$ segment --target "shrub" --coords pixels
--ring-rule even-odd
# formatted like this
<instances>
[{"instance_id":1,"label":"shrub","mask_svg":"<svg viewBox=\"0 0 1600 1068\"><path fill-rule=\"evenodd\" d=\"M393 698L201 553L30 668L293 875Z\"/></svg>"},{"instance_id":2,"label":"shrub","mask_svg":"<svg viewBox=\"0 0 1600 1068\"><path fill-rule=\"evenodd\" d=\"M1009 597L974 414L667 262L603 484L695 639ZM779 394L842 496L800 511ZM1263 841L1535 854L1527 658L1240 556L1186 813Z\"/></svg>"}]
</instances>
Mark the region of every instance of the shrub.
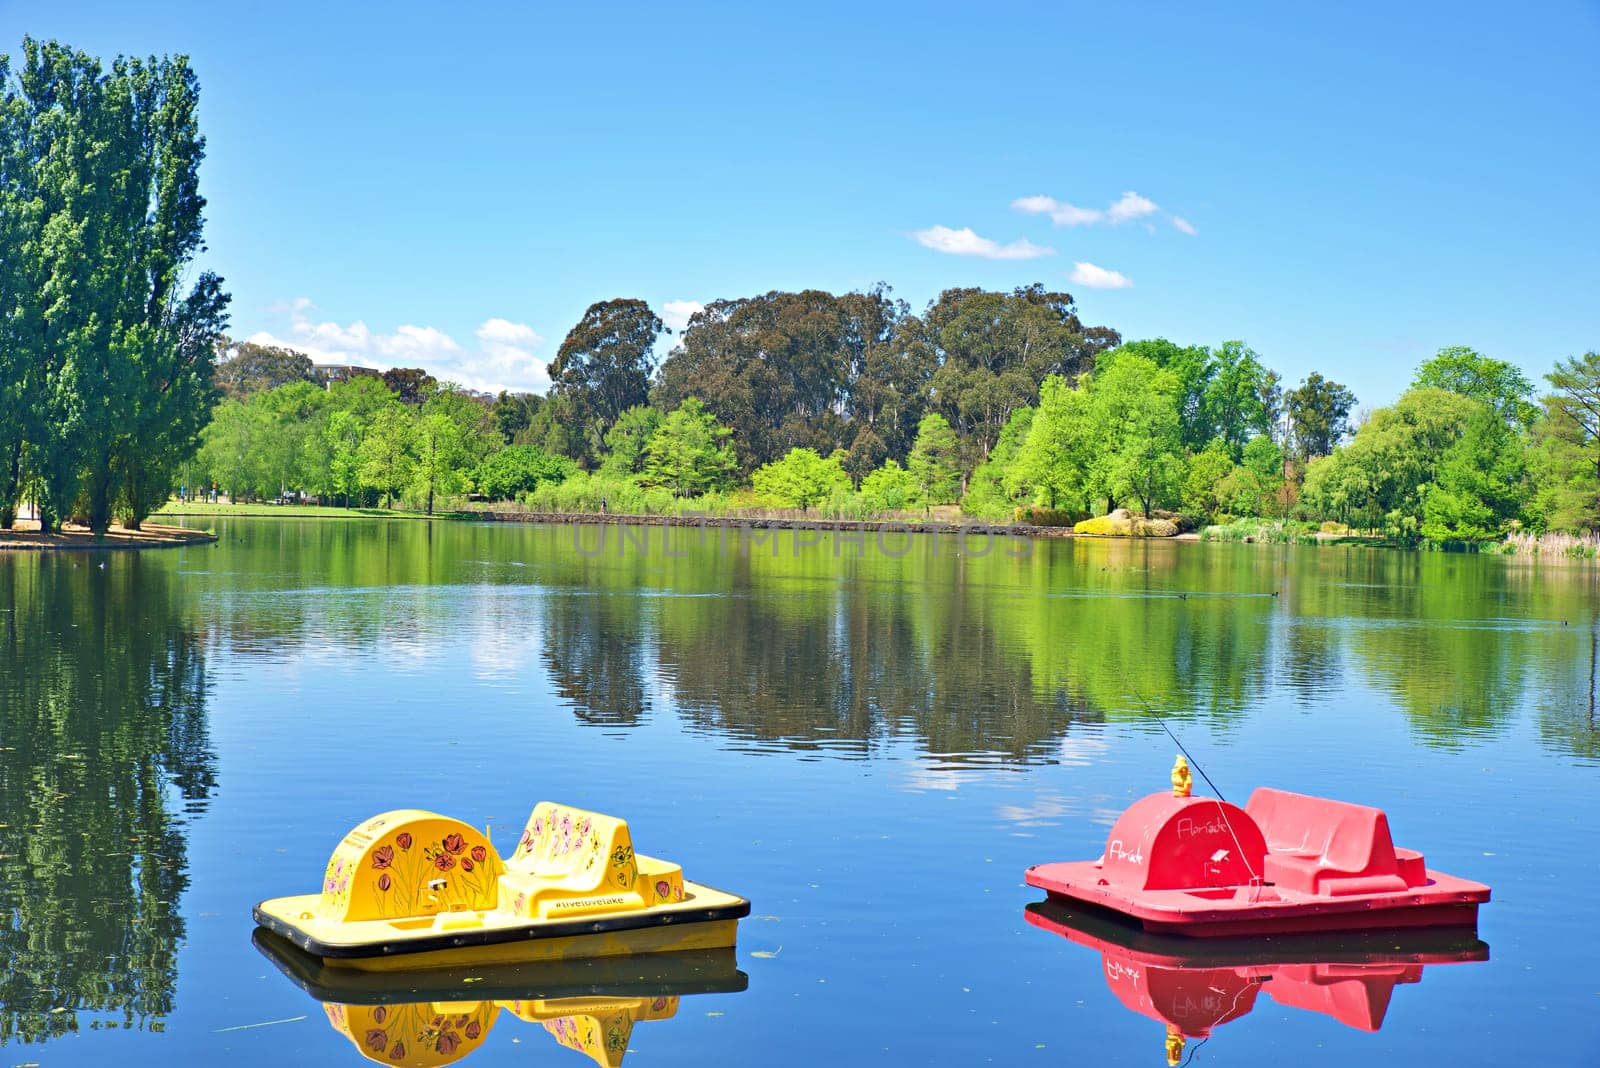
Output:
<instances>
[{"instance_id":1,"label":"shrub","mask_svg":"<svg viewBox=\"0 0 1600 1068\"><path fill-rule=\"evenodd\" d=\"M1097 536L1143 537L1174 537L1179 533L1178 525L1170 519L1160 518L1150 519L1131 515L1126 509L1119 509L1109 515L1087 519L1074 525L1074 533Z\"/></svg>"},{"instance_id":2,"label":"shrub","mask_svg":"<svg viewBox=\"0 0 1600 1068\"><path fill-rule=\"evenodd\" d=\"M1313 533L1315 528L1310 524L1284 520L1265 520L1253 518L1237 519L1229 524L1208 526L1201 533L1201 540L1216 542L1247 542L1271 544L1314 544L1316 540Z\"/></svg>"},{"instance_id":3,"label":"shrub","mask_svg":"<svg viewBox=\"0 0 1600 1068\"><path fill-rule=\"evenodd\" d=\"M1083 518L1082 513L1063 509L1053 509L1036 506L1022 506L1014 509L1013 516L1014 522L1047 527L1062 527L1073 526Z\"/></svg>"}]
</instances>

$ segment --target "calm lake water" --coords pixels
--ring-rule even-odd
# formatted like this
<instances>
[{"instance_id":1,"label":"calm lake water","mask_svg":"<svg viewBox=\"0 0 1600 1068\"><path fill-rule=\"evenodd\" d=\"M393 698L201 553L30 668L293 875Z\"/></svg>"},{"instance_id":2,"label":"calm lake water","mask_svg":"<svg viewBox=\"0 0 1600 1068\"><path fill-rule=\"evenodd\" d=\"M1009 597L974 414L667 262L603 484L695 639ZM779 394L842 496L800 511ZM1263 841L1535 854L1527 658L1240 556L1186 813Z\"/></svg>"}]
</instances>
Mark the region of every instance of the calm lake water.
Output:
<instances>
[{"instance_id":1,"label":"calm lake water","mask_svg":"<svg viewBox=\"0 0 1600 1068\"><path fill-rule=\"evenodd\" d=\"M668 982L631 1030L627 1064L895 1062L1164 1065L1165 1027L1125 1006L1116 986L1131 969L1161 973L1167 1008L1194 1026L1233 1015L1181 1053L1192 1064L1593 1064L1600 1037L1600 976L1592 906L1600 865L1600 740L1594 717L1600 601L1593 565L1365 550L893 537L811 545L641 532L619 552L618 531L451 523L229 520L216 546L137 554L0 556L0 1066L120 1063L365 1064L356 1043L252 944L251 904L264 897L316 890L327 855L345 830L381 810L415 805L486 825L507 854L532 804L547 797L627 817L640 850L681 862L690 878L741 893L754 903L719 993ZM1297 971L1244 960L1208 973L1105 953L1029 923L1026 865L1098 856L1113 817L1139 795L1166 788L1175 747L1140 701L1158 708L1224 794L1238 802L1263 783L1385 807L1399 843L1423 850L1431 866L1493 885L1478 929L1489 959L1353 971L1338 945L1302 952ZM582 1065L532 1011L520 1017L489 1002L448 1010L492 1022L462 1063ZM543 993L537 974L477 977L504 1001Z\"/></svg>"}]
</instances>

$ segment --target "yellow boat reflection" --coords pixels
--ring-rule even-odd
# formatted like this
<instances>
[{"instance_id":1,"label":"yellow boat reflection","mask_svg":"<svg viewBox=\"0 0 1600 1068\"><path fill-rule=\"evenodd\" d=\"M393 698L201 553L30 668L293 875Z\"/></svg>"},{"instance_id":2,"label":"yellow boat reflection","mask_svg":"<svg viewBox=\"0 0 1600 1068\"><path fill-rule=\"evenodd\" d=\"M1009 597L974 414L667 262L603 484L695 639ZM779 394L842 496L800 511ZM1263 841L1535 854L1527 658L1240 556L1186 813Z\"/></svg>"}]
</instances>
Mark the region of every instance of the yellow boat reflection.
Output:
<instances>
[{"instance_id":1,"label":"yellow boat reflection","mask_svg":"<svg viewBox=\"0 0 1600 1068\"><path fill-rule=\"evenodd\" d=\"M258 929L253 936L256 947L295 983L320 1002L331 1026L347 1038L363 1057L380 1064L421 1068L456 1063L480 1047L503 1014L541 1027L560 1045L582 1053L604 1068L616 1068L623 1062L636 1024L673 1018L683 996L744 991L748 982L731 949L654 955L640 958L606 958L561 964L509 965L486 968L415 971L402 974L359 972L330 966L267 931ZM475 1000L460 1000L463 990L471 990Z\"/></svg>"}]
</instances>

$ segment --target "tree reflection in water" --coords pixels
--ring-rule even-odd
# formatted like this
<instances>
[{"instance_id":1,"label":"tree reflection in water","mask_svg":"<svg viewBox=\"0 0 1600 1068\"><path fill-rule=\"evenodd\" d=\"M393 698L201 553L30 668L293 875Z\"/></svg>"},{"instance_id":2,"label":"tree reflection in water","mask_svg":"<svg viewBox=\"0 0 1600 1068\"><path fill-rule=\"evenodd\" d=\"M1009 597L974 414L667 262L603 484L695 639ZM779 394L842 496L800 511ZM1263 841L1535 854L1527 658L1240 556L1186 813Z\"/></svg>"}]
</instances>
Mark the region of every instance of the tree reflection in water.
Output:
<instances>
[{"instance_id":1,"label":"tree reflection in water","mask_svg":"<svg viewBox=\"0 0 1600 1068\"><path fill-rule=\"evenodd\" d=\"M91 1027L151 1027L172 1011L177 947L185 932L178 904L188 880L184 829L169 807L173 793L191 807L202 804L216 784L206 720L207 678L204 647L198 635L180 625L180 603L168 571L132 553L110 559L64 554L39 557L0 556L0 689L0 955L0 1041L38 1041L77 1030L88 1012Z\"/></svg>"}]
</instances>

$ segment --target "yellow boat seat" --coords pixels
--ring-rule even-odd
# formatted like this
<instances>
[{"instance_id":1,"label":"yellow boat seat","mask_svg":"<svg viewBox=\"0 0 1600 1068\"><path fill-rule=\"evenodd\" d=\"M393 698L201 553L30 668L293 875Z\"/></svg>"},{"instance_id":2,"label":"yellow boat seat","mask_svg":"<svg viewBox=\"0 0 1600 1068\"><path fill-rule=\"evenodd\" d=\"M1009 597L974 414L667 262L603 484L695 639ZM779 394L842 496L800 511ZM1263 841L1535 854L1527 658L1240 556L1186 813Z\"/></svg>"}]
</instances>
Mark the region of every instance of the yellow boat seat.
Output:
<instances>
[{"instance_id":1,"label":"yellow boat seat","mask_svg":"<svg viewBox=\"0 0 1600 1068\"><path fill-rule=\"evenodd\" d=\"M550 802L536 804L512 857L508 859L498 881L498 908L530 919L547 919L634 910L683 900L683 880L681 866L635 854L626 820Z\"/></svg>"}]
</instances>

